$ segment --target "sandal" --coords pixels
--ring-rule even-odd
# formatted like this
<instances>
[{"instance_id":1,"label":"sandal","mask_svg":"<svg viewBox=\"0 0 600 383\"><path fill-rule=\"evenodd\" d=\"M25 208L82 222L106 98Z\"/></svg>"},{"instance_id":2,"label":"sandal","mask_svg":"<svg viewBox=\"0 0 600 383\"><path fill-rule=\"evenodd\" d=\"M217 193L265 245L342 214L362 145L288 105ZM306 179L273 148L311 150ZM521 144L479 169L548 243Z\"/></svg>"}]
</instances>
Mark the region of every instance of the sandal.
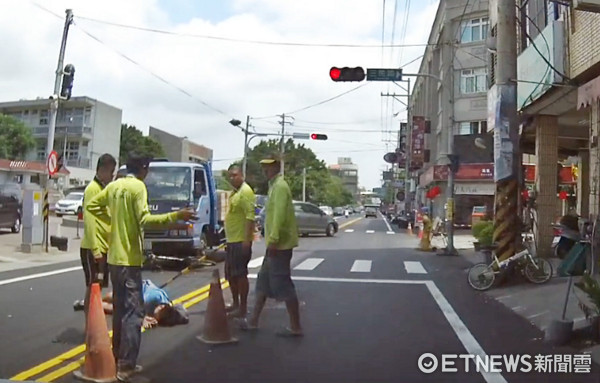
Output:
<instances>
[{"instance_id":1,"label":"sandal","mask_svg":"<svg viewBox=\"0 0 600 383\"><path fill-rule=\"evenodd\" d=\"M240 330L247 331L255 331L259 329L257 328L259 327L250 325L247 319L248 318L236 318L236 322Z\"/></svg>"},{"instance_id":2,"label":"sandal","mask_svg":"<svg viewBox=\"0 0 600 383\"><path fill-rule=\"evenodd\" d=\"M303 333L302 332L298 332L292 331L289 327L285 327L277 332L276 331L276 335L282 337L302 337L303 335Z\"/></svg>"}]
</instances>

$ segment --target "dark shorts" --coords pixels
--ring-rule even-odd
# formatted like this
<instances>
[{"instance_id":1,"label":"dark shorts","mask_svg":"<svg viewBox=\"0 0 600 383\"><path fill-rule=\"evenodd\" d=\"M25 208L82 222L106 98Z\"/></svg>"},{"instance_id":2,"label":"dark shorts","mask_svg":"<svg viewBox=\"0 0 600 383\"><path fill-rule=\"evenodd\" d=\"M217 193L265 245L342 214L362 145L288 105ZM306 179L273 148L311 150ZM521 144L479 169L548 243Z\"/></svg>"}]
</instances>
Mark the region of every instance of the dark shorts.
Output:
<instances>
[{"instance_id":1,"label":"dark shorts","mask_svg":"<svg viewBox=\"0 0 600 383\"><path fill-rule=\"evenodd\" d=\"M90 286L93 281L95 281L100 270L99 271L98 263L95 261L92 250L80 248L80 256L85 277L86 286ZM106 261L108 260L106 254L103 254L102 262L103 266L103 273L104 273L102 281L100 281L102 287L108 287L109 273Z\"/></svg>"},{"instance_id":2,"label":"dark shorts","mask_svg":"<svg viewBox=\"0 0 600 383\"><path fill-rule=\"evenodd\" d=\"M257 277L256 286L256 292L279 301L285 301L297 298L295 286L291 278L291 270L290 265L293 249L288 250L278 250L266 255Z\"/></svg>"},{"instance_id":3,"label":"dark shorts","mask_svg":"<svg viewBox=\"0 0 600 383\"><path fill-rule=\"evenodd\" d=\"M227 247L225 263L225 277L228 281L231 278L246 276L248 275L248 264L252 255L251 247L247 252L243 250L242 242L237 242L235 243L227 243Z\"/></svg>"}]
</instances>

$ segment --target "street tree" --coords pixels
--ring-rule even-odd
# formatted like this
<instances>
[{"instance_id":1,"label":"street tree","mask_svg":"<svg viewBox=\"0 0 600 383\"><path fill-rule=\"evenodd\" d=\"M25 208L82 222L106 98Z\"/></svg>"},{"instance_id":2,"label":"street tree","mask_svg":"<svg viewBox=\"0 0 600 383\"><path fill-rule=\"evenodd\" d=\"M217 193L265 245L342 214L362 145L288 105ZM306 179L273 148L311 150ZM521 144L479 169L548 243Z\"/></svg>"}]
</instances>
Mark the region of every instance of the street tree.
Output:
<instances>
[{"instance_id":1,"label":"street tree","mask_svg":"<svg viewBox=\"0 0 600 383\"><path fill-rule=\"evenodd\" d=\"M126 124L121 124L120 150L119 161L121 164L125 164L130 152L135 152L140 155L152 157L162 157L166 155L162 146L158 141L151 137L142 135L144 134L134 126Z\"/></svg>"},{"instance_id":2,"label":"street tree","mask_svg":"<svg viewBox=\"0 0 600 383\"><path fill-rule=\"evenodd\" d=\"M35 147L35 140L29 127L19 120L11 116L0 114L0 158L15 160L24 160L27 152Z\"/></svg>"}]
</instances>

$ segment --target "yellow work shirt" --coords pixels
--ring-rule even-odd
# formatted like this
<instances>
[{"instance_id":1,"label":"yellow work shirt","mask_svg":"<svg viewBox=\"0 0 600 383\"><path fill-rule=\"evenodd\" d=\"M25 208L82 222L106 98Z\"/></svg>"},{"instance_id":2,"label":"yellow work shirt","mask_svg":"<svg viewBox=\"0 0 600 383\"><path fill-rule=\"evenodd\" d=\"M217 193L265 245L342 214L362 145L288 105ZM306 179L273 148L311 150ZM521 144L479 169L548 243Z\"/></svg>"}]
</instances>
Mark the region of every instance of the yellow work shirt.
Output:
<instances>
[{"instance_id":1,"label":"yellow work shirt","mask_svg":"<svg viewBox=\"0 0 600 383\"><path fill-rule=\"evenodd\" d=\"M288 184L281 175L277 175L269 184L268 200L266 204L265 231L266 245L276 244L277 250L288 250L298 246L298 231L291 192Z\"/></svg>"},{"instance_id":2,"label":"yellow work shirt","mask_svg":"<svg viewBox=\"0 0 600 383\"><path fill-rule=\"evenodd\" d=\"M108 248L108 243L110 232L110 225L94 216L86 211L87 204L98 194L103 190L103 185L96 177L85 187L84 196L82 207L83 215L84 232L81 244L81 248L84 249L92 250L94 256L99 257L103 254L107 254Z\"/></svg>"},{"instance_id":3,"label":"yellow work shirt","mask_svg":"<svg viewBox=\"0 0 600 383\"><path fill-rule=\"evenodd\" d=\"M177 218L177 212L157 215L151 215L149 211L146 185L132 174L111 183L101 192L94 197L87 205L86 210L99 219L111 225L111 230L109 243L108 264L122 266L142 266L144 261L143 250L143 227L147 224L165 224L175 222Z\"/></svg>"},{"instance_id":4,"label":"yellow work shirt","mask_svg":"<svg viewBox=\"0 0 600 383\"><path fill-rule=\"evenodd\" d=\"M252 189L248 184L244 182L239 189L233 192L232 193L229 199L229 208L225 220L225 230L227 242L232 243L247 241L252 241L253 238L246 238L246 227L247 221L254 222L255 216L255 195Z\"/></svg>"}]
</instances>

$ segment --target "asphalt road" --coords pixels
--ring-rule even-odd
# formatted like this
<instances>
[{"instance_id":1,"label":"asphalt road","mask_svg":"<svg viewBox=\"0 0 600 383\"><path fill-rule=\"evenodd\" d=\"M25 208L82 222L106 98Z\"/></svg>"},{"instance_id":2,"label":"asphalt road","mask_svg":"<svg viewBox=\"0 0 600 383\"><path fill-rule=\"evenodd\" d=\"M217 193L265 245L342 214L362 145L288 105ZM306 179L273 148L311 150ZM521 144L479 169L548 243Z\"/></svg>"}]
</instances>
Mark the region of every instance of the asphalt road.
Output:
<instances>
[{"instance_id":1,"label":"asphalt road","mask_svg":"<svg viewBox=\"0 0 600 383\"><path fill-rule=\"evenodd\" d=\"M191 318L189 325L154 329L144 333L139 362L146 368L141 376L153 382L366 382L584 382L600 382L600 367L593 365L591 374L560 374L512 372L480 373L472 362L466 372L464 359L456 359L457 372L441 372L442 354L513 355L531 355L530 364L534 367L534 356L572 354L573 349L553 348L541 342L543 334L531 324L499 303L471 289L466 282L467 262L459 257L442 257L413 250L418 240L389 227L383 219L368 218L342 228L334 238L316 236L302 239L293 259L293 275L301 303L301 313L305 334L304 338L288 339L276 337L275 332L288 322L283 303L269 302L263 314L259 331L255 333L234 332L240 343L224 346L207 346L195 338L201 334L206 305L205 300L189 308ZM0 320L0 378L9 378L72 349L83 342L83 315L72 311L71 303L82 295L83 276L79 270L6 284L1 281L29 274L26 269L11 273L0 273L0 301L4 304ZM204 286L209 280L210 270L200 270L177 280L166 289L173 298ZM80 353L48 369L39 368L29 380L72 382L71 373L57 370L84 356ZM439 361L436 371L429 375L419 370L418 361L424 353L432 353ZM263 243L256 243L250 273L254 281L264 249ZM173 275L174 271L144 273L158 284ZM339 220L341 225L351 223L357 215ZM63 263L54 269L73 267ZM225 300L229 301L229 291L225 290Z\"/></svg>"}]
</instances>

